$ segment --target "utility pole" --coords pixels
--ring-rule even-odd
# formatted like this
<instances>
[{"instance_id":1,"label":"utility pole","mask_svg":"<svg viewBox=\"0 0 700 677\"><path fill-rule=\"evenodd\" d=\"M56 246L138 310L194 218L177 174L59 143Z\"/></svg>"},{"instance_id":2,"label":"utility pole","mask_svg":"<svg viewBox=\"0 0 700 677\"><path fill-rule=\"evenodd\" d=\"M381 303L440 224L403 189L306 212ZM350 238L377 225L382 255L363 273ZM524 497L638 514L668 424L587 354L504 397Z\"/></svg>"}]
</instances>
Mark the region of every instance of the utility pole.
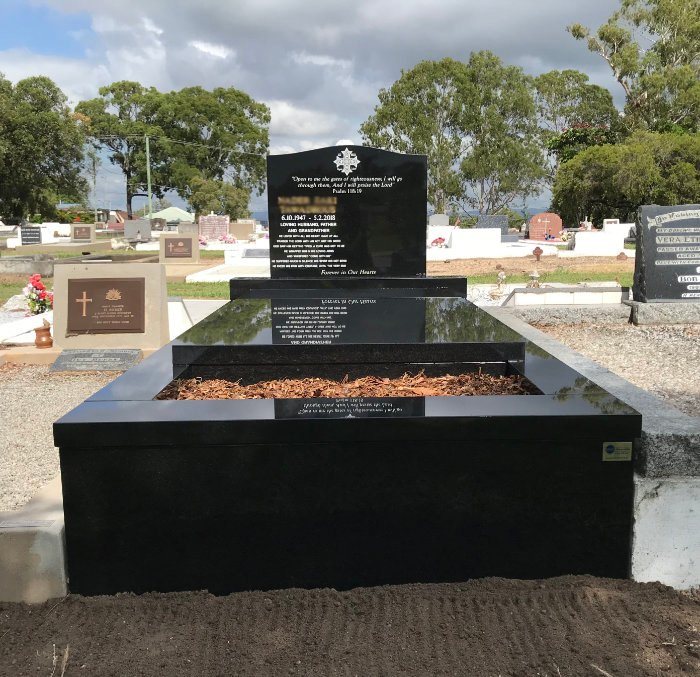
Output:
<instances>
[{"instance_id":1,"label":"utility pole","mask_svg":"<svg viewBox=\"0 0 700 677\"><path fill-rule=\"evenodd\" d=\"M147 180L147 190L149 218L149 222L152 218L152 200L151 179L150 156L149 136L145 135L146 164Z\"/></svg>"}]
</instances>

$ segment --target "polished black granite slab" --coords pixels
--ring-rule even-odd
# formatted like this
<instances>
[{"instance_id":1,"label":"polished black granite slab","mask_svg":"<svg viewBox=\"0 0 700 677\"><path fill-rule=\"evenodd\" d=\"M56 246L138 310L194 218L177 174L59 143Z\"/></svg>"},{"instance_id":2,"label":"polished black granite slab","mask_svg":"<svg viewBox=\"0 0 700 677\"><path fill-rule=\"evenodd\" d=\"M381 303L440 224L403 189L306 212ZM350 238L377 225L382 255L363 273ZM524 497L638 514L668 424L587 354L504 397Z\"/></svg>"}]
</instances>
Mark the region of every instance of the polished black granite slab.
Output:
<instances>
[{"instance_id":1,"label":"polished black granite slab","mask_svg":"<svg viewBox=\"0 0 700 677\"><path fill-rule=\"evenodd\" d=\"M369 291L374 298L388 297L392 298L421 296L428 297L467 297L467 279L455 277L432 278L410 277L393 277L353 278L325 277L323 278L296 278L292 280L288 278L269 279L265 278L234 278L230 280L230 296L232 300L239 298L311 298L320 296L331 297L341 296L346 298L366 296Z\"/></svg>"},{"instance_id":2,"label":"polished black granite slab","mask_svg":"<svg viewBox=\"0 0 700 677\"><path fill-rule=\"evenodd\" d=\"M423 155L408 155L362 146L349 146L321 148L303 152L268 156L267 180L271 278L301 278L331 276L354 277L401 276L426 276L427 158Z\"/></svg>"},{"instance_id":3,"label":"polished black granite slab","mask_svg":"<svg viewBox=\"0 0 700 677\"><path fill-rule=\"evenodd\" d=\"M70 589L77 594L97 594L127 591L206 589L216 593L293 586L346 588L360 585L461 580L477 576L538 577L582 573L623 578L629 572L633 485L631 456L610 463L609 448L631 448L641 434L641 417L633 409L462 298L394 298L407 317L405 343L363 343L359 332L341 333L329 345L275 344L273 310L279 301L296 304L296 299L237 299L130 370L54 424L54 440L60 451ZM441 371L470 370L523 374L538 394L515 396L370 398L222 401L163 401L153 399L173 378L212 375L242 377L273 373L280 377L326 369L402 369L407 367ZM356 304L371 308L364 317L375 318L377 304ZM304 300L315 312L323 304Z\"/></svg>"}]
</instances>

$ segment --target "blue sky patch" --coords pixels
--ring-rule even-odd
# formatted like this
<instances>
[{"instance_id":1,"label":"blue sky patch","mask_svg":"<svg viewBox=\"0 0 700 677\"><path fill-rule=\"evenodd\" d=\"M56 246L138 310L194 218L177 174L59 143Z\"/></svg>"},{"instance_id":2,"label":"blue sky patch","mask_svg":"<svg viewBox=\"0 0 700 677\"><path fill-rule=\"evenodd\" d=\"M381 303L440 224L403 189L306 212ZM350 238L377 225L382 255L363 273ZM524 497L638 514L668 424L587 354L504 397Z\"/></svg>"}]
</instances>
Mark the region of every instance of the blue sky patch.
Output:
<instances>
[{"instance_id":1,"label":"blue sky patch","mask_svg":"<svg viewBox=\"0 0 700 677\"><path fill-rule=\"evenodd\" d=\"M31 5L25 0L1 0L0 5L0 51L5 50L22 48L38 54L75 58L85 57L85 48L94 37L91 25L91 16L86 13L63 13L47 7Z\"/></svg>"}]
</instances>

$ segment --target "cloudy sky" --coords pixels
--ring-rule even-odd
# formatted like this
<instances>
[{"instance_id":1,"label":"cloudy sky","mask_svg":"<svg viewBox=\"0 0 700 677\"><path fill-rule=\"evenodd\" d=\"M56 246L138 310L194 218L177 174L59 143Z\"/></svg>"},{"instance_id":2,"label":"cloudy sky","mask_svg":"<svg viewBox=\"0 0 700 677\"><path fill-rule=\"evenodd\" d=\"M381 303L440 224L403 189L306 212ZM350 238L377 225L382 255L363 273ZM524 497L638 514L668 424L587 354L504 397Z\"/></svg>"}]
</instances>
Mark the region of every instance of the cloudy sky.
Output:
<instances>
[{"instance_id":1,"label":"cloudy sky","mask_svg":"<svg viewBox=\"0 0 700 677\"><path fill-rule=\"evenodd\" d=\"M271 152L287 152L334 144L339 138L360 142L358 127L373 111L380 88L390 86L401 74L422 60L449 57L466 61L473 50L490 49L506 63L521 66L527 73L538 74L554 69L576 68L587 73L592 82L608 87L621 105L620 93L603 62L565 32L566 25L577 21L596 28L619 6L617 0L589 0L585 3L560 0L380 0L164 0L0 0L0 72L13 81L39 74L50 76L74 103L97 95L98 87L126 78L166 91L194 85L237 87L271 107ZM102 196L114 206L123 206L117 169L107 167L101 176ZM258 198L252 206L258 210L264 203Z\"/></svg>"}]
</instances>

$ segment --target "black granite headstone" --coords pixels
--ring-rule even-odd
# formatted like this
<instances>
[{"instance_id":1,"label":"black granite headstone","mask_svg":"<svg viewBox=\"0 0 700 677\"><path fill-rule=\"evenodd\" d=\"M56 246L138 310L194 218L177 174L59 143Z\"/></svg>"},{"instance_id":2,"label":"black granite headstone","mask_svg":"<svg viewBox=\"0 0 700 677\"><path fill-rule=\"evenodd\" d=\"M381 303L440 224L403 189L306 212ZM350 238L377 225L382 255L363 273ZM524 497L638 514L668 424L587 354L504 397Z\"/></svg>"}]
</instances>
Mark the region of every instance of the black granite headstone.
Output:
<instances>
[{"instance_id":1,"label":"black granite headstone","mask_svg":"<svg viewBox=\"0 0 700 677\"><path fill-rule=\"evenodd\" d=\"M645 205L640 207L637 231L637 243L633 291L634 299L642 302L673 301L699 302L700 298L700 203L674 206Z\"/></svg>"},{"instance_id":2,"label":"black granite headstone","mask_svg":"<svg viewBox=\"0 0 700 677\"><path fill-rule=\"evenodd\" d=\"M20 229L20 233L21 245L33 245L42 243L42 237L41 228L37 226L22 226Z\"/></svg>"},{"instance_id":3,"label":"black granite headstone","mask_svg":"<svg viewBox=\"0 0 700 677\"><path fill-rule=\"evenodd\" d=\"M268 206L270 225L271 278L287 278L333 276L357 277L386 276L426 276L425 246L427 191L427 158L421 155L407 155L361 146L336 146L293 154L270 156L268 160Z\"/></svg>"}]
</instances>

